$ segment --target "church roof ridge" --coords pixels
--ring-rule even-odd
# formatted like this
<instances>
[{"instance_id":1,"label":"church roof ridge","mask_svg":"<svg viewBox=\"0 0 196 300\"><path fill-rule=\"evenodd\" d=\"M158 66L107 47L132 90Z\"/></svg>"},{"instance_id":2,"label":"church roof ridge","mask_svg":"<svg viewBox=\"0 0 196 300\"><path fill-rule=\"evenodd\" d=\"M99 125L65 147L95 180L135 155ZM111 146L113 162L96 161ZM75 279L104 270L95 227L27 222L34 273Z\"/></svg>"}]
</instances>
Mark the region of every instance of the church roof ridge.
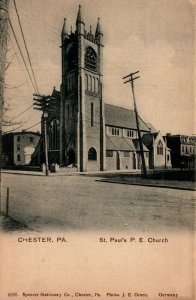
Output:
<instances>
[{"instance_id":1,"label":"church roof ridge","mask_svg":"<svg viewBox=\"0 0 196 300\"><path fill-rule=\"evenodd\" d=\"M103 104L117 108L124 109L125 110L135 112L133 111L135 110L131 109L117 105L112 104L104 102L106 103Z\"/></svg>"}]
</instances>

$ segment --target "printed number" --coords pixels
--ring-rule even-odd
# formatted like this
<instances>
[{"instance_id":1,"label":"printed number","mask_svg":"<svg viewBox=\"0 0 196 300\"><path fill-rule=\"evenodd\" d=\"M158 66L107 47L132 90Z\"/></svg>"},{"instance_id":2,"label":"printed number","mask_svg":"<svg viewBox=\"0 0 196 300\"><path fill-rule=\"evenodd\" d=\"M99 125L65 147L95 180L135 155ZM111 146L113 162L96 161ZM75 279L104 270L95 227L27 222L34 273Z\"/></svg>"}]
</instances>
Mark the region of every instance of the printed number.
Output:
<instances>
[{"instance_id":1,"label":"printed number","mask_svg":"<svg viewBox=\"0 0 196 300\"><path fill-rule=\"evenodd\" d=\"M13 293L8 293L8 296L11 297L17 297L18 295L18 293L16 292L11 292Z\"/></svg>"}]
</instances>

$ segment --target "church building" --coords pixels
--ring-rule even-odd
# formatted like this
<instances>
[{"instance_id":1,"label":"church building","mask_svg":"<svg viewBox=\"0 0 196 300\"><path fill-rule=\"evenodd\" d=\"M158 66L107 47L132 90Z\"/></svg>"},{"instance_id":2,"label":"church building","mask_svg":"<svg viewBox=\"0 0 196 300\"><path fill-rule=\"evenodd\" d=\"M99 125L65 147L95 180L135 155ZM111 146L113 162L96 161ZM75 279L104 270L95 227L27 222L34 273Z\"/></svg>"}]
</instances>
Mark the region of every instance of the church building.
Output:
<instances>
[{"instance_id":1,"label":"church building","mask_svg":"<svg viewBox=\"0 0 196 300\"><path fill-rule=\"evenodd\" d=\"M67 166L76 166L79 172L88 171L119 170L127 169L130 170L141 168L141 160L138 140L137 129L134 111L104 103L103 90L104 77L103 76L103 32L98 18L95 32L90 28L89 33L86 29L80 6L79 7L76 22L76 31L69 33L68 32L65 18L61 35L62 67L62 80L60 93L54 88L52 95L56 100L55 107L49 112L47 122L49 152L48 150L49 163L56 163ZM140 130L142 135L151 133L151 128L139 117ZM161 152L159 154L162 158L160 166L170 165L169 154L167 147L162 147L168 151L166 163L165 161L165 153ZM143 142L143 149L147 167L149 167L149 148ZM162 139L160 143L165 143Z\"/></svg>"}]
</instances>

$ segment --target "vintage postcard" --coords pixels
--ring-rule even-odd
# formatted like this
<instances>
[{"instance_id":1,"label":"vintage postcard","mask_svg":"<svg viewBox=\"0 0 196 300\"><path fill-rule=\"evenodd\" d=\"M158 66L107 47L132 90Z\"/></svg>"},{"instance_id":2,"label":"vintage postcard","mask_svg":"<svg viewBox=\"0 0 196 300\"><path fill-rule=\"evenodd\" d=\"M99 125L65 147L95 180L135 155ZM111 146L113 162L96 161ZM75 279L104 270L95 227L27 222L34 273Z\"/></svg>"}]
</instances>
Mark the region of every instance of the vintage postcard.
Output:
<instances>
[{"instance_id":1,"label":"vintage postcard","mask_svg":"<svg viewBox=\"0 0 196 300\"><path fill-rule=\"evenodd\" d=\"M195 44L195 0L8 0L0 0L0 9L1 77L4 86L0 90L4 105L2 112L1 204L0 211L0 300L16 299L20 300L91 299L109 300L114 299L195 300L195 288L195 173L196 139L194 124Z\"/></svg>"}]
</instances>

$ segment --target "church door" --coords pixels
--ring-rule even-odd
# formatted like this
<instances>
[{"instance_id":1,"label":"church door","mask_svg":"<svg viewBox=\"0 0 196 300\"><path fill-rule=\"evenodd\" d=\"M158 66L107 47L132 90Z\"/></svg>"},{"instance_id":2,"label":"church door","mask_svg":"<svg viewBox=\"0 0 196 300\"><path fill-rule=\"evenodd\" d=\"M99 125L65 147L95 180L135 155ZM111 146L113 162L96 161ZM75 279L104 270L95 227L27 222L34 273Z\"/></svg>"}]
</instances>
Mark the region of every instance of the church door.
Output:
<instances>
[{"instance_id":1,"label":"church door","mask_svg":"<svg viewBox=\"0 0 196 300\"><path fill-rule=\"evenodd\" d=\"M76 163L75 158L75 153L73 149L72 149L68 151L68 165L72 165L71 164L75 165L75 161Z\"/></svg>"}]
</instances>

